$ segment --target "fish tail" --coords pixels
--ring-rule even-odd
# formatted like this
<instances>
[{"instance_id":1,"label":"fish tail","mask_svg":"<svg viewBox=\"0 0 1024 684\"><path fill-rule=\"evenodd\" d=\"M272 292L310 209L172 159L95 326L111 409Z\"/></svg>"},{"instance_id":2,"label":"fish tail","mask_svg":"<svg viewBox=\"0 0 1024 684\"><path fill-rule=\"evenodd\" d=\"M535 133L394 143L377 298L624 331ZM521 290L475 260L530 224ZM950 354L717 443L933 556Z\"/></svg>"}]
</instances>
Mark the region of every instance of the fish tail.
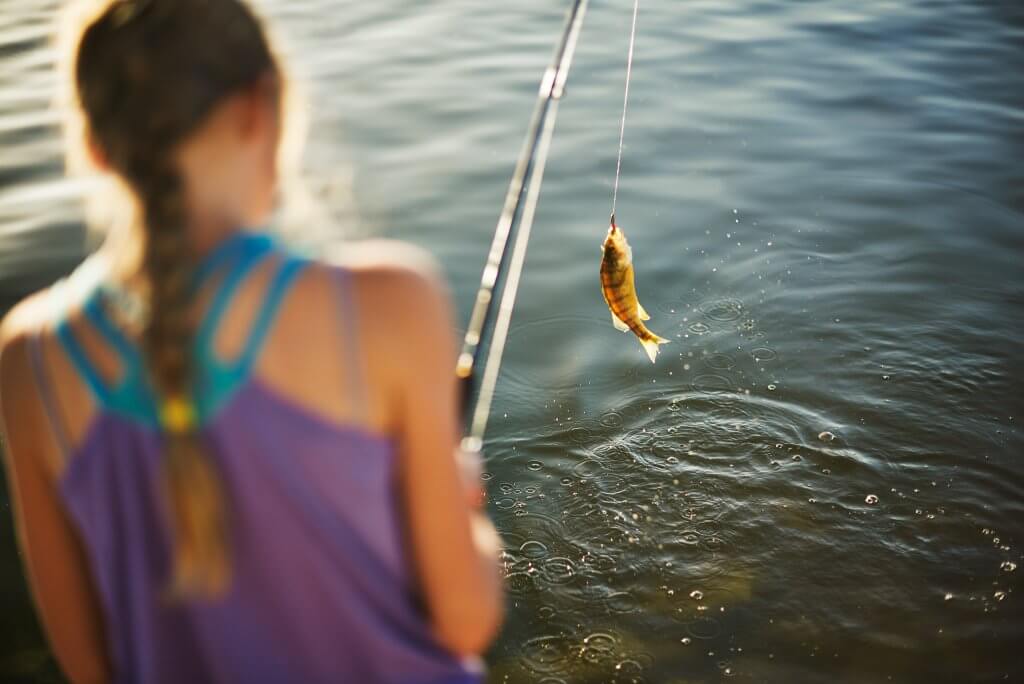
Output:
<instances>
[{"instance_id":1,"label":"fish tail","mask_svg":"<svg viewBox=\"0 0 1024 684\"><path fill-rule=\"evenodd\" d=\"M656 360L659 345L667 344L670 340L657 336L652 333L650 338L640 340L642 346L653 364Z\"/></svg>"}]
</instances>

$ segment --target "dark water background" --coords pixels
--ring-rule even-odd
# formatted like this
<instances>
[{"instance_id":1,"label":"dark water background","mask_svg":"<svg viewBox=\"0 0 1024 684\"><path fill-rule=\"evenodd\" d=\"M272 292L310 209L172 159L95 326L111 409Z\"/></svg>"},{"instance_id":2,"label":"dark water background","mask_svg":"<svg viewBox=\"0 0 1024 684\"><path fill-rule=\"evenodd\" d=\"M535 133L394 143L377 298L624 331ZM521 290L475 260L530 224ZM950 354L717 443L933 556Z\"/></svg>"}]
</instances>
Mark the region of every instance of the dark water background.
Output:
<instances>
[{"instance_id":1,"label":"dark water background","mask_svg":"<svg viewBox=\"0 0 1024 684\"><path fill-rule=\"evenodd\" d=\"M673 340L653 367L634 340L613 330L597 286L598 247L608 216L631 2L592 3L559 121L487 447L489 505L507 542L510 620L489 658L494 682L898 682L1023 681L1024 460L1021 340L1024 318L1024 3L998 0L643 1L618 214L633 244L640 292L655 332ZM389 235L425 244L443 261L464 320L537 87L567 3L266 0L314 106L309 176L325 208L356 234ZM49 30L52 0L0 0L0 308L73 266L83 251L73 188L60 181ZM0 677L22 682L58 679L31 614L13 541L7 496L0 493Z\"/></svg>"}]
</instances>

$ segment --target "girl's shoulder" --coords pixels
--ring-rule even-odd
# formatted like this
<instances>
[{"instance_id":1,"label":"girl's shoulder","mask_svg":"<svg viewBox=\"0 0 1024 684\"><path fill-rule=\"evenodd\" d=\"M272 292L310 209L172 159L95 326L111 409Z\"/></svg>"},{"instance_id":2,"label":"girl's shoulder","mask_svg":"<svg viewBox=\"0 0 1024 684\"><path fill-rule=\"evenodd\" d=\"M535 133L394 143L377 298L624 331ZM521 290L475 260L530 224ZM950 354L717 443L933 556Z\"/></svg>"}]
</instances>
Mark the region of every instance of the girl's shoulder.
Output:
<instances>
[{"instance_id":1,"label":"girl's shoulder","mask_svg":"<svg viewBox=\"0 0 1024 684\"><path fill-rule=\"evenodd\" d=\"M72 324L82 315L83 304L98 288L107 267L104 257L95 253L81 263L70 275L20 300L0 320L0 355L5 349L9 354L18 349L23 349L36 340L49 341L53 339L57 326L63 323Z\"/></svg>"},{"instance_id":2,"label":"girl's shoulder","mask_svg":"<svg viewBox=\"0 0 1024 684\"><path fill-rule=\"evenodd\" d=\"M44 304L49 288L47 288L27 296L12 307L0 320L0 351L8 345L23 344L28 337L41 329L44 318Z\"/></svg>"},{"instance_id":3,"label":"girl's shoulder","mask_svg":"<svg viewBox=\"0 0 1024 684\"><path fill-rule=\"evenodd\" d=\"M308 276L296 287L311 299L323 299L326 307L334 306L340 276L343 289L347 289L354 305L352 312L372 335L375 330L394 336L413 326L422 326L424 315L448 317L449 293L441 267L427 251L408 243L391 240L369 240L347 244L339 252L311 265ZM437 319L438 324L447 322Z\"/></svg>"},{"instance_id":4,"label":"girl's shoulder","mask_svg":"<svg viewBox=\"0 0 1024 684\"><path fill-rule=\"evenodd\" d=\"M28 367L30 345L51 338L56 316L53 306L53 289L58 285L54 285L29 295L13 306L0 320L0 399L6 390L15 389L4 385L24 376L22 372Z\"/></svg>"},{"instance_id":5,"label":"girl's shoulder","mask_svg":"<svg viewBox=\"0 0 1024 684\"><path fill-rule=\"evenodd\" d=\"M8 385L21 375L17 370L26 364L28 345L31 339L42 328L41 316L44 291L29 296L18 303L0 320L0 401L6 393Z\"/></svg>"},{"instance_id":6,"label":"girl's shoulder","mask_svg":"<svg viewBox=\"0 0 1024 684\"><path fill-rule=\"evenodd\" d=\"M347 270L365 286L428 288L432 290L444 290L444 282L441 269L435 259L425 250L412 244L394 240L378 239L352 243L344 247L338 255L325 261L327 266Z\"/></svg>"}]
</instances>

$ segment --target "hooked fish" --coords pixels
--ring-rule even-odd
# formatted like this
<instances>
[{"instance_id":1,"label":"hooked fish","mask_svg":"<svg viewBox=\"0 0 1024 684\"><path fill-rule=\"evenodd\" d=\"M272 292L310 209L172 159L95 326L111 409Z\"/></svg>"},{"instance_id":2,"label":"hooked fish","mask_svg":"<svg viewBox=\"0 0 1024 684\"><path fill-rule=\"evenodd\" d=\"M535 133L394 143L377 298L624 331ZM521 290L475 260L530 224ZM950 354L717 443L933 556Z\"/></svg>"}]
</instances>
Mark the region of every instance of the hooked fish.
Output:
<instances>
[{"instance_id":1,"label":"hooked fish","mask_svg":"<svg viewBox=\"0 0 1024 684\"><path fill-rule=\"evenodd\" d=\"M620 331L633 331L653 364L656 359L659 345L670 342L651 332L643 322L650 318L639 301L636 291L632 261L632 251L621 228L617 227L613 217L606 237L602 245L603 254L600 271L603 296L611 312L613 325Z\"/></svg>"}]
</instances>

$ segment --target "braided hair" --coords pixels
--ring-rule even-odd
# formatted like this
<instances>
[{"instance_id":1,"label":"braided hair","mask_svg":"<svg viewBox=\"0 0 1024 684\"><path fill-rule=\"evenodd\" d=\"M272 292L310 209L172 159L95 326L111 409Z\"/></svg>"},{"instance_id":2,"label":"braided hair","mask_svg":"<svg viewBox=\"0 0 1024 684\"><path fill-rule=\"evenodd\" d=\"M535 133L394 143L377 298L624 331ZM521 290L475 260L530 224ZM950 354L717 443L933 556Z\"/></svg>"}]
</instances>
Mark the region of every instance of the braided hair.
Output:
<instances>
[{"instance_id":1,"label":"braided hair","mask_svg":"<svg viewBox=\"0 0 1024 684\"><path fill-rule=\"evenodd\" d=\"M142 333L142 346L152 387L160 402L165 484L174 544L171 590L176 596L215 596L226 588L231 576L230 544L222 482L197 429L193 397L191 280L196 260L186 235L185 183L173 157L176 149L226 97L255 86L261 78L279 71L261 23L241 0L107 0L96 18L86 27L75 49L71 75L89 138L134 194L141 210L142 266L148 285L149 314Z\"/></svg>"}]
</instances>

